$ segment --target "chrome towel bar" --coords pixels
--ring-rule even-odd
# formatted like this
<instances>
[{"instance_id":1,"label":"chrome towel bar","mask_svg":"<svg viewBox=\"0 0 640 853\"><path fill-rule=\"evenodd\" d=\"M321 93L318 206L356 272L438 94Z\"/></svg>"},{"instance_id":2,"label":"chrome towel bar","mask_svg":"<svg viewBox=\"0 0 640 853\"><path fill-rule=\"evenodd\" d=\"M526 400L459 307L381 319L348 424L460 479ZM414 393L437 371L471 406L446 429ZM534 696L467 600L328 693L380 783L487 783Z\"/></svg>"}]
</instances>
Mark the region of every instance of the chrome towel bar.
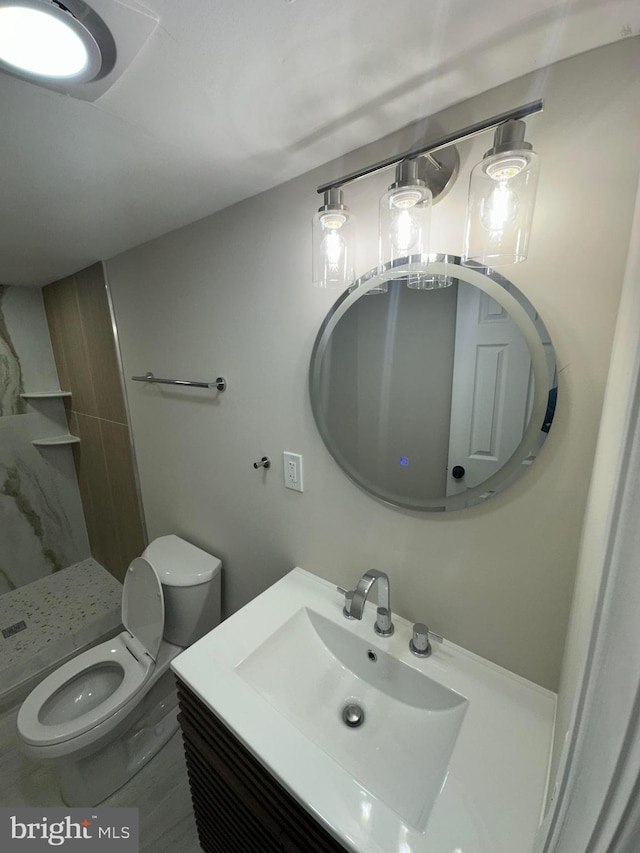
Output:
<instances>
[{"instance_id":1,"label":"chrome towel bar","mask_svg":"<svg viewBox=\"0 0 640 853\"><path fill-rule=\"evenodd\" d=\"M227 383L224 377L219 377L215 380L211 382L206 382L176 379L155 378L152 372L149 372L143 376L131 376L132 380L152 383L205 388L215 388L221 392L227 389Z\"/></svg>"}]
</instances>

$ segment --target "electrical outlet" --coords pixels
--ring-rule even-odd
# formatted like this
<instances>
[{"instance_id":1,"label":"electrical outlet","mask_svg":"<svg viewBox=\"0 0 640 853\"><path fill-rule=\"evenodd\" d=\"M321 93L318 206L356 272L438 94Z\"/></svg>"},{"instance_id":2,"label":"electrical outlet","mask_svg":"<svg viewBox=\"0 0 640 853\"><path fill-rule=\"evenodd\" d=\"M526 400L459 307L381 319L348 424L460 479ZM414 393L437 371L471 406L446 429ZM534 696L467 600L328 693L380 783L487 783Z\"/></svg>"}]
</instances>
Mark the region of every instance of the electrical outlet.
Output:
<instances>
[{"instance_id":1,"label":"electrical outlet","mask_svg":"<svg viewBox=\"0 0 640 853\"><path fill-rule=\"evenodd\" d=\"M302 455L288 452L283 452L283 463L284 483L287 488L301 492L303 491Z\"/></svg>"}]
</instances>

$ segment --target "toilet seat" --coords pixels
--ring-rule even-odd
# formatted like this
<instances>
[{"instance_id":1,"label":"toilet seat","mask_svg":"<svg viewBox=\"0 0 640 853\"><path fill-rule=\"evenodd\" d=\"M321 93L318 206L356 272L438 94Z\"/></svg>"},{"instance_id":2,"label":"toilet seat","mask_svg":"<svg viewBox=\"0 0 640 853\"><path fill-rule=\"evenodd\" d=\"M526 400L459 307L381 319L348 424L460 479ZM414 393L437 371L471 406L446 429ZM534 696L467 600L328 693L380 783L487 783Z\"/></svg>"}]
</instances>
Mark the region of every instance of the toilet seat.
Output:
<instances>
[{"instance_id":1,"label":"toilet seat","mask_svg":"<svg viewBox=\"0 0 640 853\"><path fill-rule=\"evenodd\" d=\"M146 682L153 668L153 661L146 655L139 661L130 650L132 636L126 631L111 640L103 643L70 660L43 680L31 693L20 709L17 722L20 735L26 743L43 746L60 743L75 738L93 728L112 715L134 698ZM114 663L122 672L122 680L115 690L95 707L69 721L48 724L41 721L41 716L56 695L64 692L66 688L72 692L72 683L93 670L98 672L101 666L113 667Z\"/></svg>"},{"instance_id":2,"label":"toilet seat","mask_svg":"<svg viewBox=\"0 0 640 853\"><path fill-rule=\"evenodd\" d=\"M51 746L80 737L110 718L116 722L125 706L135 697L152 674L161 644L164 624L164 601L160 581L151 564L144 558L136 558L131 563L125 577L122 600L122 619L126 630L113 639L86 651L64 664L35 687L21 706L17 720L18 731L24 742L33 746Z\"/></svg>"}]
</instances>

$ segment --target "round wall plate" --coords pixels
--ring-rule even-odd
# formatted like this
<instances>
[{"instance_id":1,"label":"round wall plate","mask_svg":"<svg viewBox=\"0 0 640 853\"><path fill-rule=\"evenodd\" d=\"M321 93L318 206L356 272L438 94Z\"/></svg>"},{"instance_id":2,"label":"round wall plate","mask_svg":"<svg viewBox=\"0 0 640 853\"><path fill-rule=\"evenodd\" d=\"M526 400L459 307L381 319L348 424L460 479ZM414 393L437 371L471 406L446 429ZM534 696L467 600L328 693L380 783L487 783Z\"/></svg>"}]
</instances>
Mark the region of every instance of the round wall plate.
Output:
<instances>
[{"instance_id":1,"label":"round wall plate","mask_svg":"<svg viewBox=\"0 0 640 853\"><path fill-rule=\"evenodd\" d=\"M423 155L418 158L418 177L425 182L432 192L432 204L436 203L446 196L448 192L455 182L459 171L460 159L456 147L452 145L435 152L430 155Z\"/></svg>"}]
</instances>

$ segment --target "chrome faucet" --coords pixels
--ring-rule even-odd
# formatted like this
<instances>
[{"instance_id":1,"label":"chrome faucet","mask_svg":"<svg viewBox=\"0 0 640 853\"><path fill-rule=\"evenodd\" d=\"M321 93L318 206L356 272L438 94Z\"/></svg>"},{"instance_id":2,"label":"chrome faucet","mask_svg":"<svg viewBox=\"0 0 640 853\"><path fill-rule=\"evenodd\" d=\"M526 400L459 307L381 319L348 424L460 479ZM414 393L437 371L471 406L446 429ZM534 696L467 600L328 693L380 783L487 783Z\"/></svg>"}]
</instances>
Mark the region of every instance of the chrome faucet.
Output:
<instances>
[{"instance_id":1,"label":"chrome faucet","mask_svg":"<svg viewBox=\"0 0 640 853\"><path fill-rule=\"evenodd\" d=\"M378 601L377 616L374 629L378 635L388 637L393 634L394 628L391 618L390 591L390 584L387 574L372 568L363 574L358 583L351 599L349 614L352 618L362 620L364 605L374 583L378 582Z\"/></svg>"}]
</instances>

